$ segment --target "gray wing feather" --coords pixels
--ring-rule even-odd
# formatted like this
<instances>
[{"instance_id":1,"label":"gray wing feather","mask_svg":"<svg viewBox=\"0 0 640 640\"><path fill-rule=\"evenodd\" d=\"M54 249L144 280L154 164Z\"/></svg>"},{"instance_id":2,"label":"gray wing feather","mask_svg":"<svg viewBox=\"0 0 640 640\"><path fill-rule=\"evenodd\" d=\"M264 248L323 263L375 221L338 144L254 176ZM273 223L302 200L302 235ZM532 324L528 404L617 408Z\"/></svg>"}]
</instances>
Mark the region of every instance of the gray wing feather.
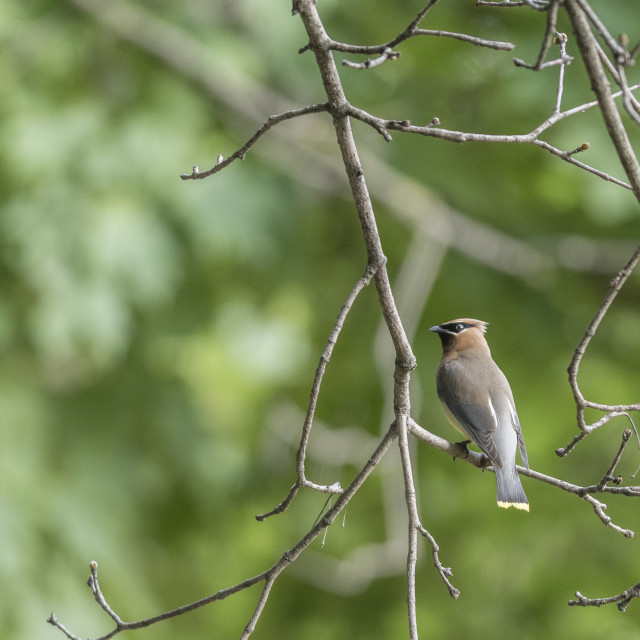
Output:
<instances>
[{"instance_id":1,"label":"gray wing feather","mask_svg":"<svg viewBox=\"0 0 640 640\"><path fill-rule=\"evenodd\" d=\"M464 394L462 390L472 388L478 389L477 383L470 387L470 377L468 368L454 361L447 364L440 369L437 381L437 391L439 397L449 410L472 441L476 443L497 466L502 466L502 460L500 454L493 441L492 435L498 428L497 417L489 401L488 391L484 394L486 401L481 397L474 398Z\"/></svg>"}]
</instances>

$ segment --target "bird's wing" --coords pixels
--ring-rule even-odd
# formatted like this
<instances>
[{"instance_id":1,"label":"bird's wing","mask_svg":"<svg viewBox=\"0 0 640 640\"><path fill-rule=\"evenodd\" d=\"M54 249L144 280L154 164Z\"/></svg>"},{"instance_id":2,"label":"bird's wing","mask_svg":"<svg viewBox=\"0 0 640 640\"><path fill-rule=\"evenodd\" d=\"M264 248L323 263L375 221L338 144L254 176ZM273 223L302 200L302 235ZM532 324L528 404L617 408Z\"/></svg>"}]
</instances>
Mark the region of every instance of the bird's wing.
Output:
<instances>
[{"instance_id":1,"label":"bird's wing","mask_svg":"<svg viewBox=\"0 0 640 640\"><path fill-rule=\"evenodd\" d=\"M499 426L498 417L485 386L476 380L474 385L467 384L465 379L471 376L468 368L459 364L454 361L447 364L440 369L437 381L437 389L439 397L448 410L471 440L475 442L497 466L502 467L502 459L499 452L494 443L492 435ZM476 390L473 395L463 390L472 388Z\"/></svg>"},{"instance_id":2,"label":"bird's wing","mask_svg":"<svg viewBox=\"0 0 640 640\"><path fill-rule=\"evenodd\" d=\"M459 403L456 412L452 411L453 414L472 440L483 450L495 465L502 467L502 459L498 450L494 443L493 434L497 428L497 418L493 409L489 404L485 405L481 404Z\"/></svg>"}]
</instances>

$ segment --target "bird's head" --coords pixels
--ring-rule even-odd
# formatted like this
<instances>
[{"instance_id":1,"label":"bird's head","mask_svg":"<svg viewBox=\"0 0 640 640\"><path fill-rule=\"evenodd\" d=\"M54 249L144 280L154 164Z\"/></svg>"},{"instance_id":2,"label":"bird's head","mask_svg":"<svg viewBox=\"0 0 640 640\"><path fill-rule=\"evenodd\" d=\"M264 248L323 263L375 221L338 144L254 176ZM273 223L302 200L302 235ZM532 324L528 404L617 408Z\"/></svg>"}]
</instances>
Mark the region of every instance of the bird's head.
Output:
<instances>
[{"instance_id":1,"label":"bird's head","mask_svg":"<svg viewBox=\"0 0 640 640\"><path fill-rule=\"evenodd\" d=\"M443 350L454 349L458 351L465 349L476 347L484 347L488 348L484 336L488 323L480 320L468 318L462 318L446 322L442 324L431 327L430 331L438 334L442 342Z\"/></svg>"}]
</instances>

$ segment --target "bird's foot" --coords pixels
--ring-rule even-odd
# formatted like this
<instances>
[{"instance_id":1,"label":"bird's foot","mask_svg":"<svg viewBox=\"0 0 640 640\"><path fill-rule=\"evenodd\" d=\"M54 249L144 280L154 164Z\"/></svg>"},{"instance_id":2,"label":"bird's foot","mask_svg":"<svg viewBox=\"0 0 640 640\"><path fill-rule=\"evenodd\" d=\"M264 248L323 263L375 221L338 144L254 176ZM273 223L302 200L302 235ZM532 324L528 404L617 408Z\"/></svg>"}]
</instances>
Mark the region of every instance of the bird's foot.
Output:
<instances>
[{"instance_id":1,"label":"bird's foot","mask_svg":"<svg viewBox=\"0 0 640 640\"><path fill-rule=\"evenodd\" d=\"M466 458L469 456L469 451L467 445L471 443L471 440L464 440L464 441L453 443L455 444L460 448L462 449L461 453L457 455L456 454L453 459L455 463L455 461L457 457L461 457Z\"/></svg>"}]
</instances>

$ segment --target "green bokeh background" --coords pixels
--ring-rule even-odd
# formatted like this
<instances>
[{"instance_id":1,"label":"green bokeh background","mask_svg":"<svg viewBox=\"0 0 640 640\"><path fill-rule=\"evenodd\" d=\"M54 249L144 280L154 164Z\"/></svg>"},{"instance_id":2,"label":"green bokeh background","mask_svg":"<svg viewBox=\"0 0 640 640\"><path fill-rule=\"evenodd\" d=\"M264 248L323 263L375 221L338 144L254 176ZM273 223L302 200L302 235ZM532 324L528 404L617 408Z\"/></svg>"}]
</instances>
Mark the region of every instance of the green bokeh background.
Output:
<instances>
[{"instance_id":1,"label":"green bokeh background","mask_svg":"<svg viewBox=\"0 0 640 640\"><path fill-rule=\"evenodd\" d=\"M366 264L363 243L326 114L284 123L259 142L242 161L204 181L182 182L178 175L235 151L271 113L324 100L313 56L296 52L306 43L303 26L284 0L148 1L138 3L44 0L6 0L0 21L0 541L0 636L11 640L61 638L45 621L51 611L77 635L95 637L111 627L85 585L90 560L98 561L104 594L124 620L140 619L204 596L265 570L310 528L325 497L303 491L287 513L259 524L253 517L280 503L294 480L294 455L315 367L341 305ZM428 429L454 440L434 394L433 374L441 347L427 327L454 317L473 316L490 322L489 341L514 390L533 469L585 485L599 481L616 451L625 421L612 421L565 460L553 454L575 434L575 410L565 374L572 352L607 290L609 280L629 259L638 238L638 207L630 192L577 169L534 147L450 143L398 134L390 144L359 122L353 125L371 187L390 273L402 312L417 304L412 342L419 364L412 378L414 417ZM640 638L640 608L568 608L576 589L589 596L611 596L640 580L637 544L606 528L579 498L525 479L531 514L496 509L494 477L418 444L413 452L421 513L462 596L451 601L422 546L417 586L419 629L423 638ZM453 40L420 38L401 45L401 59L366 72L340 67L346 91L353 104L380 116L426 124L436 115L448 129L494 133L527 133L549 115L555 101L557 69L536 73L514 67L513 55L534 61L544 28L544 15L527 9L476 8L471 0L441 0L423 26L515 42L515 53L491 51ZM407 636L404 570L407 526L395 444L338 523L277 581L254 638L402 638ZM348 482L368 458L391 417L387 400L393 370L372 287L359 296L327 370L309 453L308 477L318 483ZM634 275L611 310L584 361L580 379L587 398L610 403L638 401L639 283ZM408 24L422 4L320 1L318 7L333 38L366 45L387 41ZM255 588L188 615L122 637L133 638L238 638L260 592ZM592 148L579 159L623 178L598 114L593 110L555 126L544 138L566 150L588 141ZM637 7L623 0L595 4L614 35L627 29L632 43L638 40ZM579 60L566 69L565 109L593 99ZM607 497L608 513L623 527L640 530L639 503ZM618 467L627 482L640 461L635 439Z\"/></svg>"}]
</instances>

